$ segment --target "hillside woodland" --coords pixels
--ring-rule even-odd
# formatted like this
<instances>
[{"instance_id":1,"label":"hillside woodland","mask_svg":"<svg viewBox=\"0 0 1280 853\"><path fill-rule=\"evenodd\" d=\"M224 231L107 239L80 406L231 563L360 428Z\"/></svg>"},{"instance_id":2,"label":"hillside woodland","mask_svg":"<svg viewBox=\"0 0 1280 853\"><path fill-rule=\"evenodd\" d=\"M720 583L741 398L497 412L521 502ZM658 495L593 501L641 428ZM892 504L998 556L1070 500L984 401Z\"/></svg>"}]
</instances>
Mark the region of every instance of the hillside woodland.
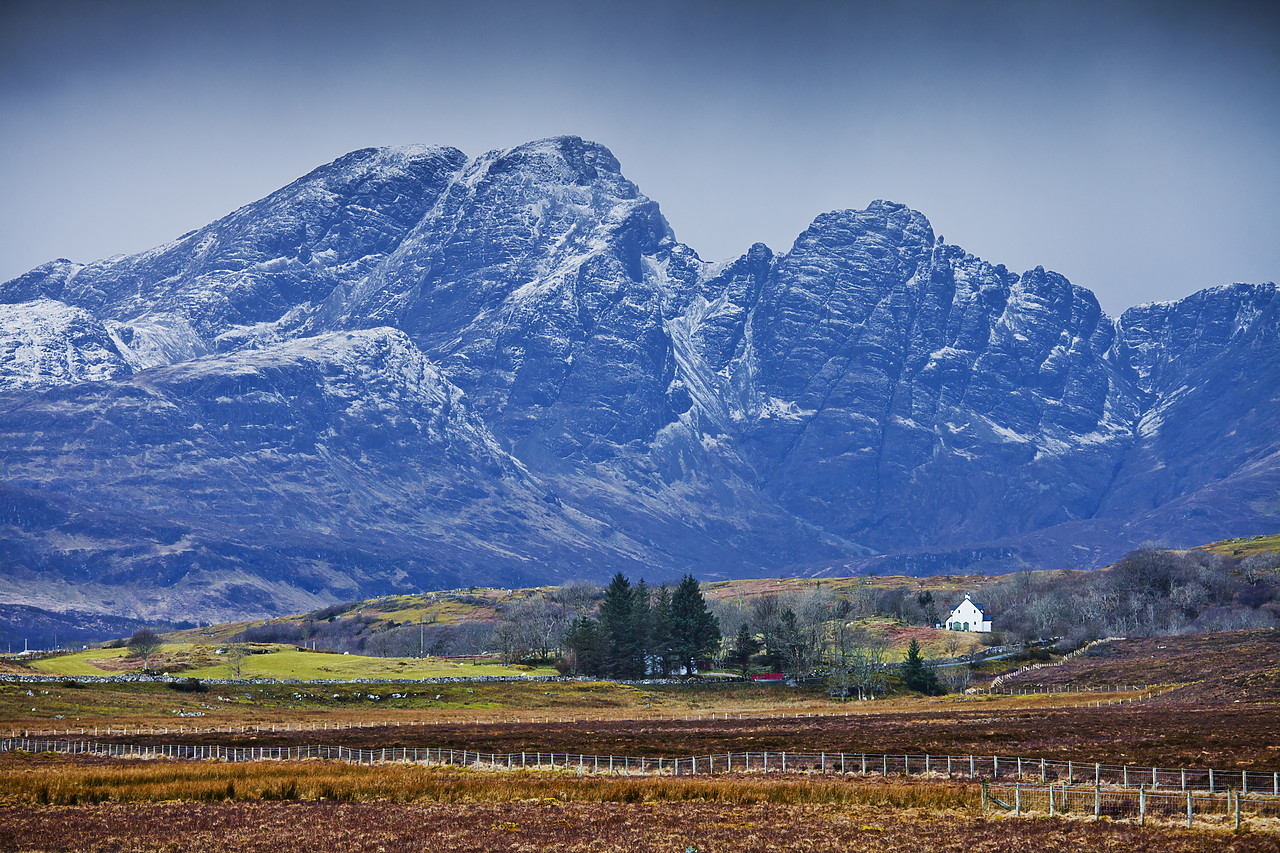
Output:
<instances>
[{"instance_id":1,"label":"hillside woodland","mask_svg":"<svg viewBox=\"0 0 1280 853\"><path fill-rule=\"evenodd\" d=\"M498 605L477 595L469 598L488 616L442 624L379 618L355 605L337 605L296 619L249 627L232 639L244 642L281 642L377 656L472 655L497 652L505 662L554 662L562 672L624 678L669 676L714 667L742 673L777 672L798 680L825 675L835 691L847 695L876 695L886 688L884 664L899 659L883 629L885 625L934 626L956 602L906 584L878 588L869 578L843 589L831 584L802 591L704 600L696 581L688 575L675 590L649 587L643 579L633 584L619 572L606 589L583 583L525 591ZM984 647L1057 638L1061 647L1075 647L1104 636L1144 637L1275 626L1280 620L1280 549L1261 549L1236 557L1227 549L1201 548L1183 552L1152 546L1132 551L1106 571L1025 572L992 579L973 590L997 628L990 634L955 632L941 643L946 657L972 656ZM940 686L958 690L968 683L969 669L955 666L942 672Z\"/></svg>"}]
</instances>

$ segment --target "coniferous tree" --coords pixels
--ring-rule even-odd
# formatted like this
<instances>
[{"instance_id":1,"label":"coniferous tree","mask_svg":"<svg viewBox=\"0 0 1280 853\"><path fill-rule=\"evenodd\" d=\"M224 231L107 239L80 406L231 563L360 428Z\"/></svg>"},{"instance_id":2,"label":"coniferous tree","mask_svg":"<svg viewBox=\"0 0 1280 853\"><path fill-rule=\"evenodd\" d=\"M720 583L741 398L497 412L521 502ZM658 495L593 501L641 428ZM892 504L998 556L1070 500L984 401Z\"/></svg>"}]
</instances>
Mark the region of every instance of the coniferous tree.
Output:
<instances>
[{"instance_id":1,"label":"coniferous tree","mask_svg":"<svg viewBox=\"0 0 1280 853\"><path fill-rule=\"evenodd\" d=\"M638 657L633 618L635 603L635 591L626 577L619 571L610 582L599 610L599 621L601 636L603 673L618 678L636 678L635 668Z\"/></svg>"},{"instance_id":2,"label":"coniferous tree","mask_svg":"<svg viewBox=\"0 0 1280 853\"><path fill-rule=\"evenodd\" d=\"M760 649L762 645L751 632L747 623L743 622L740 627L734 641L732 649L726 658L727 664L740 670L745 680L749 675L751 660Z\"/></svg>"},{"instance_id":3,"label":"coniferous tree","mask_svg":"<svg viewBox=\"0 0 1280 853\"><path fill-rule=\"evenodd\" d=\"M708 609L698 583L692 575L685 575L672 596L671 630L673 638L673 651L688 675L693 673L696 660L708 657L713 654L721 639L718 621Z\"/></svg>"},{"instance_id":4,"label":"coniferous tree","mask_svg":"<svg viewBox=\"0 0 1280 853\"><path fill-rule=\"evenodd\" d=\"M569 653L569 664L575 674L600 675L603 671L603 645L601 632L597 622L585 617L576 617L566 632L564 644Z\"/></svg>"},{"instance_id":5,"label":"coniferous tree","mask_svg":"<svg viewBox=\"0 0 1280 853\"><path fill-rule=\"evenodd\" d=\"M651 652L657 664L660 674L665 677L674 673L678 665L673 645L671 591L664 583L657 591L652 606L652 631L650 641Z\"/></svg>"},{"instance_id":6,"label":"coniferous tree","mask_svg":"<svg viewBox=\"0 0 1280 853\"><path fill-rule=\"evenodd\" d=\"M929 695L940 695L943 691L934 669L925 662L921 654L918 642L913 638L909 646L906 658L901 666L901 675L905 686L909 689Z\"/></svg>"},{"instance_id":7,"label":"coniferous tree","mask_svg":"<svg viewBox=\"0 0 1280 853\"><path fill-rule=\"evenodd\" d=\"M631 619L631 633L634 646L634 658L629 662L628 669L632 678L645 678L649 673L648 663L652 646L653 624L653 615L650 590L642 577L633 589L633 601Z\"/></svg>"}]
</instances>

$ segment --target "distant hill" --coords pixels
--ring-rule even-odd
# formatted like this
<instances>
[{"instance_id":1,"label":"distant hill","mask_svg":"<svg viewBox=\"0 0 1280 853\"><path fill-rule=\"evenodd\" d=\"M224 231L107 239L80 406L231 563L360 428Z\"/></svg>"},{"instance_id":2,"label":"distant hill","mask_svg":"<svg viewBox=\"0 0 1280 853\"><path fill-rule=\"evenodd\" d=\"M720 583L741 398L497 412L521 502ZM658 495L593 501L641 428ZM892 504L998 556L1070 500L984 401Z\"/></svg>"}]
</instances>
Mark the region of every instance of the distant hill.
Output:
<instances>
[{"instance_id":1,"label":"distant hill","mask_svg":"<svg viewBox=\"0 0 1280 853\"><path fill-rule=\"evenodd\" d=\"M131 635L134 631L149 624L141 620L72 611L59 613L23 605L2 604L0 608L0 653L20 652L25 649L46 650L73 648Z\"/></svg>"}]
</instances>

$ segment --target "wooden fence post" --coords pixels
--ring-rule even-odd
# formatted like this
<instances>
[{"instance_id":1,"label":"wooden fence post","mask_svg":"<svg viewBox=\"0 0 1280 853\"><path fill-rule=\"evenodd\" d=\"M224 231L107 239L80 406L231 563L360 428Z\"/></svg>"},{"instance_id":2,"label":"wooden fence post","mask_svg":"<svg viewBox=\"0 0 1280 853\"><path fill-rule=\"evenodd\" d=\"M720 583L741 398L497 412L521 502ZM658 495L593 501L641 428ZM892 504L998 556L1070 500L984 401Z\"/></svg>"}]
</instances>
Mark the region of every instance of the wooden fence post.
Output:
<instances>
[{"instance_id":1,"label":"wooden fence post","mask_svg":"<svg viewBox=\"0 0 1280 853\"><path fill-rule=\"evenodd\" d=\"M1095 821L1100 819L1100 784L1095 783L1094 814Z\"/></svg>"},{"instance_id":2,"label":"wooden fence post","mask_svg":"<svg viewBox=\"0 0 1280 853\"><path fill-rule=\"evenodd\" d=\"M1186 794L1187 798L1186 807L1186 824L1187 828L1191 828L1192 824L1192 794L1189 790Z\"/></svg>"},{"instance_id":3,"label":"wooden fence post","mask_svg":"<svg viewBox=\"0 0 1280 853\"><path fill-rule=\"evenodd\" d=\"M1140 784L1139 811L1139 826L1145 826L1146 804L1146 788L1145 784Z\"/></svg>"}]
</instances>

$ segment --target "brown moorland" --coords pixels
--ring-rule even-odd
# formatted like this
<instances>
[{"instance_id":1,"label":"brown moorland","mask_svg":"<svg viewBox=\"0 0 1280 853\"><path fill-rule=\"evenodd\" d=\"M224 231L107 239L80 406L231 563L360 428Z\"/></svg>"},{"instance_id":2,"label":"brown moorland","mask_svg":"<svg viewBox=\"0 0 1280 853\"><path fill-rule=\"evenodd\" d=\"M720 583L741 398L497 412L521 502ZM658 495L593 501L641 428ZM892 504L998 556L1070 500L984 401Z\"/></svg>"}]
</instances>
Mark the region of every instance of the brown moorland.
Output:
<instances>
[{"instance_id":1,"label":"brown moorland","mask_svg":"<svg viewBox=\"0 0 1280 853\"><path fill-rule=\"evenodd\" d=\"M1186 686L1161 695L1156 702L1175 705L1222 702L1280 703L1280 632L1264 629L1191 635L1118 640L1096 645L1077 657L1062 664L1027 671L1006 681L1007 688L1029 685L1058 688L1102 689L1112 685L1147 684L1178 684Z\"/></svg>"},{"instance_id":2,"label":"brown moorland","mask_svg":"<svg viewBox=\"0 0 1280 853\"><path fill-rule=\"evenodd\" d=\"M191 733L101 735L93 740L152 745L177 743L269 747L320 743L366 748L440 748L501 753L531 751L670 757L746 751L808 751L1015 756L1122 764L1272 770L1280 763L1280 713L1270 705L1197 705L1169 706L1148 702L1104 707L1050 706L1007 700L961 706L933 703L913 712L862 713L846 717L800 717L760 716L711 720L617 720L539 723L442 722L310 731Z\"/></svg>"},{"instance_id":3,"label":"brown moorland","mask_svg":"<svg viewBox=\"0 0 1280 853\"><path fill-rule=\"evenodd\" d=\"M567 802L544 798L535 801L442 803L343 802L181 803L0 808L0 849L31 851L226 851L230 853L277 853L281 851L490 851L591 851L595 853L754 851L840 851L844 853L917 853L922 850L944 853L979 850L1035 853L1122 850L1138 853L1272 853L1280 849L1275 836L1061 819L987 818L964 811L939 813L863 806L783 806L766 803L745 805L713 802Z\"/></svg>"}]
</instances>

